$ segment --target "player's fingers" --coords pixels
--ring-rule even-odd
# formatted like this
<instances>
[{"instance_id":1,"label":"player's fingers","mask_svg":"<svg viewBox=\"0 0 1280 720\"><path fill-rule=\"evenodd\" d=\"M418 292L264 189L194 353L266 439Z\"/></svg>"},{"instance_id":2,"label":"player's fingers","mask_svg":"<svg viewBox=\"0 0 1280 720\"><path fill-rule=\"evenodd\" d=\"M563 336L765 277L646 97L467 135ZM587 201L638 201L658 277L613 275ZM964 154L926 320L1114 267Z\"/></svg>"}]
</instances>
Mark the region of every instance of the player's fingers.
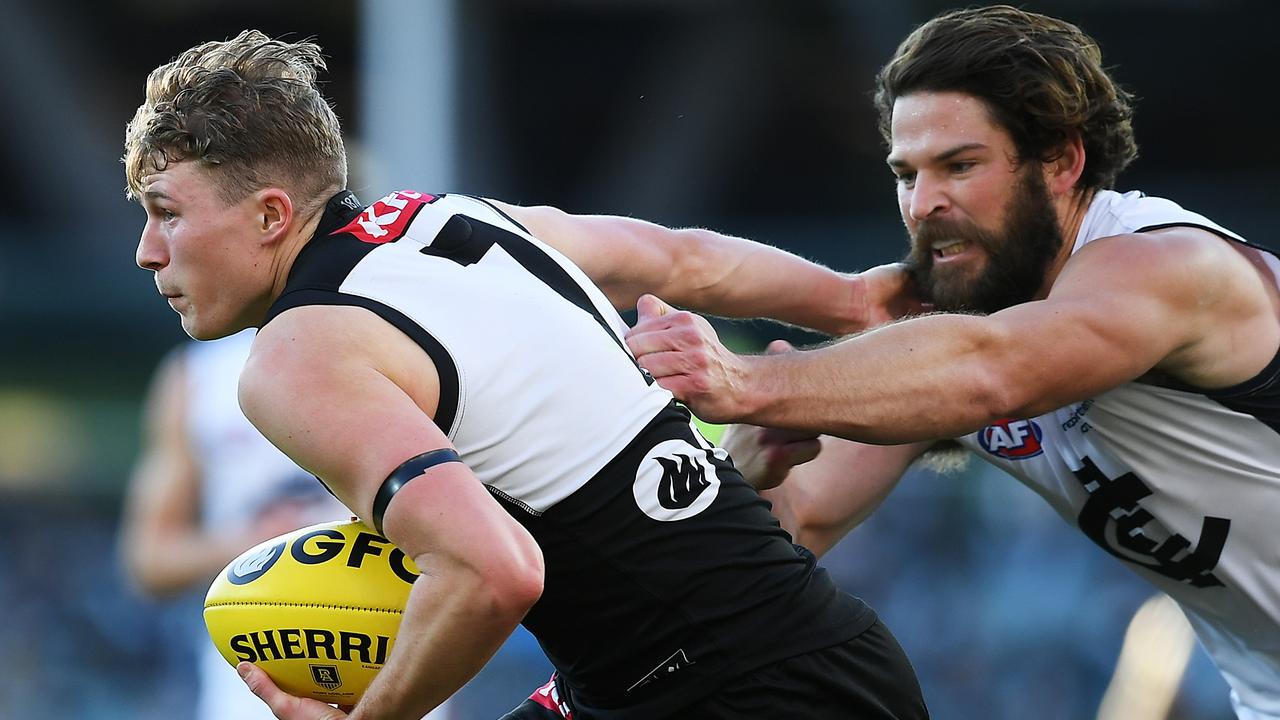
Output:
<instances>
[{"instance_id":1,"label":"player's fingers","mask_svg":"<svg viewBox=\"0 0 1280 720\"><path fill-rule=\"evenodd\" d=\"M634 329L625 336L624 341L633 356L639 359L651 354L672 350L672 340L664 331L638 331Z\"/></svg>"},{"instance_id":2,"label":"player's fingers","mask_svg":"<svg viewBox=\"0 0 1280 720\"><path fill-rule=\"evenodd\" d=\"M643 327L639 324L630 331L625 338L626 345L637 358L653 353L675 351L689 354L689 361L695 361L712 351L712 347L700 329L698 317L690 313L678 311L663 317L661 326L651 323Z\"/></svg>"},{"instance_id":3,"label":"player's fingers","mask_svg":"<svg viewBox=\"0 0 1280 720\"><path fill-rule=\"evenodd\" d=\"M247 662L240 662L235 669L252 692L266 703L274 715L280 720L341 720L347 717L346 713L339 709L317 701L306 702L279 689L267 674L255 665Z\"/></svg>"},{"instance_id":4,"label":"player's fingers","mask_svg":"<svg viewBox=\"0 0 1280 720\"><path fill-rule=\"evenodd\" d=\"M687 360L683 353L669 352L663 352L647 355L643 358L638 358L638 363L654 378L658 385L672 393L676 399L687 403L706 393L707 382L704 373L689 372ZM708 422L716 422L708 417L701 418Z\"/></svg>"},{"instance_id":5,"label":"player's fingers","mask_svg":"<svg viewBox=\"0 0 1280 720\"><path fill-rule=\"evenodd\" d=\"M766 349L766 354L782 354L795 351L795 347L789 342L780 338L769 343Z\"/></svg>"},{"instance_id":6,"label":"player's fingers","mask_svg":"<svg viewBox=\"0 0 1280 720\"><path fill-rule=\"evenodd\" d=\"M632 333L625 338L625 343L635 357L639 359L658 354L666 354L674 356L698 352L699 342L691 328L668 328L660 331Z\"/></svg>"},{"instance_id":7,"label":"player's fingers","mask_svg":"<svg viewBox=\"0 0 1280 720\"><path fill-rule=\"evenodd\" d=\"M237 672L252 692L274 710L273 702L281 692L267 675L253 664L243 661L236 665Z\"/></svg>"},{"instance_id":8,"label":"player's fingers","mask_svg":"<svg viewBox=\"0 0 1280 720\"><path fill-rule=\"evenodd\" d=\"M640 321L665 315L669 312L672 308L659 298L651 294L644 294L637 300L637 319Z\"/></svg>"},{"instance_id":9,"label":"player's fingers","mask_svg":"<svg viewBox=\"0 0 1280 720\"><path fill-rule=\"evenodd\" d=\"M652 335L658 338L665 338L667 334L677 335L681 337L698 337L697 324L694 316L687 312L668 309L661 315L637 316L637 322L627 330L626 337L629 338L647 335Z\"/></svg>"},{"instance_id":10,"label":"player's fingers","mask_svg":"<svg viewBox=\"0 0 1280 720\"><path fill-rule=\"evenodd\" d=\"M790 442L780 448L784 455L784 460L790 467L808 462L816 458L821 453L821 442L816 438L812 438Z\"/></svg>"},{"instance_id":11,"label":"player's fingers","mask_svg":"<svg viewBox=\"0 0 1280 720\"><path fill-rule=\"evenodd\" d=\"M657 352L636 353L637 363L657 380L685 375L687 365L682 353L670 351L655 351Z\"/></svg>"}]
</instances>

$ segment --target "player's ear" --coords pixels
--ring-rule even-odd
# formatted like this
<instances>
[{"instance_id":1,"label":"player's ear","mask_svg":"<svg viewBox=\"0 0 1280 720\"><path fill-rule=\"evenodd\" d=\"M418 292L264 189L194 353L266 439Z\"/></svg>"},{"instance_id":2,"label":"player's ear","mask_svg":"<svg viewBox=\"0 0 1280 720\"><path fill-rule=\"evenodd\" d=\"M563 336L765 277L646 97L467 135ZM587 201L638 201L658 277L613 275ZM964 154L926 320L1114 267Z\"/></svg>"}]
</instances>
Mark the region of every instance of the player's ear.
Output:
<instances>
[{"instance_id":1,"label":"player's ear","mask_svg":"<svg viewBox=\"0 0 1280 720\"><path fill-rule=\"evenodd\" d=\"M1065 142L1060 146L1052 159L1044 163L1046 185L1053 195L1065 194L1073 191L1084 170L1086 158L1082 137L1078 132L1073 132Z\"/></svg>"},{"instance_id":2,"label":"player's ear","mask_svg":"<svg viewBox=\"0 0 1280 720\"><path fill-rule=\"evenodd\" d=\"M260 230L265 242L275 242L284 237L292 224L294 210L290 196L282 188L269 187L256 192L256 214L260 222Z\"/></svg>"}]
</instances>

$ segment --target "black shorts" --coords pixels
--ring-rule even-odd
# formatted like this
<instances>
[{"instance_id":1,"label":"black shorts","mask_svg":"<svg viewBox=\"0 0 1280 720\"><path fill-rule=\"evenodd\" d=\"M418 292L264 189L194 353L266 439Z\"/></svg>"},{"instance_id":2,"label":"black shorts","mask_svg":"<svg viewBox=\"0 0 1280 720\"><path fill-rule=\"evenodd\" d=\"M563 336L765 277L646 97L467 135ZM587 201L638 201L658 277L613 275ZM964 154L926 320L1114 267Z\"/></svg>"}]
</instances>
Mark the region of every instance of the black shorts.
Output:
<instances>
[{"instance_id":1,"label":"black shorts","mask_svg":"<svg viewBox=\"0 0 1280 720\"><path fill-rule=\"evenodd\" d=\"M895 638L878 620L871 628L845 643L796 656L764 667L732 680L714 694L681 711L673 717L683 720L750 720L758 718L772 720L927 720L929 716L912 666ZM561 700L554 680L500 720L579 720Z\"/></svg>"}]
</instances>

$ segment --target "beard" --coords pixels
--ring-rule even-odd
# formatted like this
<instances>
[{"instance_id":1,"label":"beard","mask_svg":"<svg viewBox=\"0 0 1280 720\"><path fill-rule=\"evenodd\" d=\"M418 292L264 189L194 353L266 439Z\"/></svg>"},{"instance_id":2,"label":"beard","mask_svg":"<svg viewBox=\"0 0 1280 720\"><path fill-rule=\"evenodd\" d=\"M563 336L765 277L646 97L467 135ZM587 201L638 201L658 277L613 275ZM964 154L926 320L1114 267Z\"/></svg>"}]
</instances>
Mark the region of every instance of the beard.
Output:
<instances>
[{"instance_id":1,"label":"beard","mask_svg":"<svg viewBox=\"0 0 1280 720\"><path fill-rule=\"evenodd\" d=\"M1043 286L1047 273L1062 247L1063 239L1049 192L1035 165L1021 172L1001 229L994 232L984 230L969 222L927 219L920 222L911 241L911 249L904 261L917 286L936 309L947 312L974 312L988 314L1032 300ZM986 251L986 263L976 271L965 267L935 267L932 243L957 239Z\"/></svg>"}]
</instances>

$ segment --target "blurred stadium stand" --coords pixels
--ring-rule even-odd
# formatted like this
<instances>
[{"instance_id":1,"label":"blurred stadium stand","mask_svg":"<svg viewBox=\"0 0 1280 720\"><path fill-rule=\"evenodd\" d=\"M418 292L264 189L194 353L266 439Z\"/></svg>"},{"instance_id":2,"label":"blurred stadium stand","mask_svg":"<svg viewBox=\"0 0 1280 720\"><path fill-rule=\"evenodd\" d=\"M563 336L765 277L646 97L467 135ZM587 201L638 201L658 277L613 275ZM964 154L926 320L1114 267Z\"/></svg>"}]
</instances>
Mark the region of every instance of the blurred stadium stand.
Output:
<instances>
[{"instance_id":1,"label":"blurred stadium stand","mask_svg":"<svg viewBox=\"0 0 1280 720\"><path fill-rule=\"evenodd\" d=\"M112 552L120 491L135 446L138 405L146 376L182 331L132 257L143 214L125 201L120 157L123 127L140 101L148 70L198 41L227 38L244 27L319 40L331 59L325 86L350 134L354 188L368 201L399 187L483 194L519 203L557 205L571 211L625 213L673 225L700 225L761 239L850 271L898 257L903 238L869 98L872 75L907 31L950 3L870 0L468 0L333 2L3 0L0 11L0 429L0 623L0 718L181 718L185 649L171 645L196 605L158 607L142 601L121 581ZM879 608L913 658L937 720L1023 718L1092 718L1112 673L1128 619L1149 593L1146 587L1068 528L1026 490L977 463L963 478L915 474L827 562L844 585ZM1280 203L1280 151L1269 110L1280 4L1234 0L1063 0L1020 5L1071 19L1097 38L1118 79L1140 96L1136 123L1142 155L1119 185L1170 197L1265 245L1277 246L1269 222ZM546 679L547 666L532 640L521 634L464 693L463 717L494 718ZM1225 687L1198 649L1170 718L1227 719ZM733 328L762 342L777 334L802 342L808 337L757 322Z\"/></svg>"}]
</instances>

